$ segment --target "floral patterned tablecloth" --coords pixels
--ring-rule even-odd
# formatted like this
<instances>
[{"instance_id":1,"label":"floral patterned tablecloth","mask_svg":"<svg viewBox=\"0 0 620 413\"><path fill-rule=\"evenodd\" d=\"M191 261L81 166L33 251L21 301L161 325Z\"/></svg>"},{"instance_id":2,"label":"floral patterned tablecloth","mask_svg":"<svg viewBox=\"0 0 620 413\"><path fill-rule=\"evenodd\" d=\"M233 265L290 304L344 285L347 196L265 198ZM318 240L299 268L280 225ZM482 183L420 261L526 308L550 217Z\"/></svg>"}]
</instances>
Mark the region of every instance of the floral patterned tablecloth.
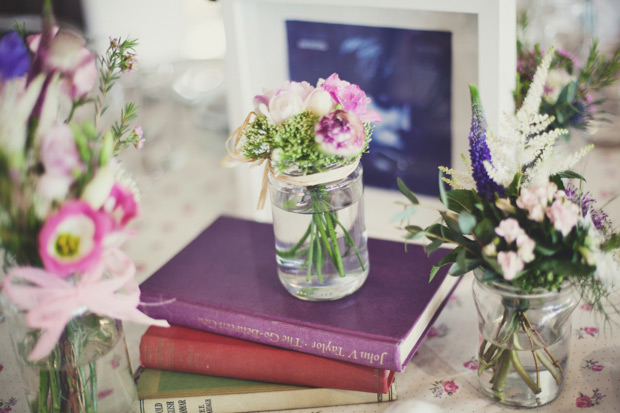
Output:
<instances>
[{"instance_id":1,"label":"floral patterned tablecloth","mask_svg":"<svg viewBox=\"0 0 620 413\"><path fill-rule=\"evenodd\" d=\"M224 154L222 133L197 129L180 133L167 147L171 149L162 156L145 149L144 153L126 159L127 166L133 172L142 191L142 215L135 228L138 234L126 244L126 250L137 264L139 281L143 281L218 216L223 213L245 216L243 207L256 201L235 190L238 172L220 169L219 160ZM430 332L428 337L404 372L397 374L398 402L322 408L321 412L351 412L366 413L377 412L435 411L460 412L509 410L483 397L477 389L475 352L478 344L477 321L471 290L472 274L462 281ZM565 387L559 399L537 411L546 412L590 410L605 412L620 411L620 324L606 329L605 324L595 318L587 306L581 305L574 311L570 360ZM620 192L620 149L599 149L590 154L582 172L588 176L589 190L604 203ZM27 411L12 350L7 322L0 322L0 413L23 413ZM370 189L366 193L367 225L370 236L389 238L399 237L389 219L400 209L383 192ZM127 338L132 364L136 367L138 342L145 327L126 323ZM620 209L617 201L607 209L615 223L620 222ZM307 413L317 409L298 410ZM615 322L620 321L620 315L615 315ZM429 219L422 214L420 220Z\"/></svg>"}]
</instances>

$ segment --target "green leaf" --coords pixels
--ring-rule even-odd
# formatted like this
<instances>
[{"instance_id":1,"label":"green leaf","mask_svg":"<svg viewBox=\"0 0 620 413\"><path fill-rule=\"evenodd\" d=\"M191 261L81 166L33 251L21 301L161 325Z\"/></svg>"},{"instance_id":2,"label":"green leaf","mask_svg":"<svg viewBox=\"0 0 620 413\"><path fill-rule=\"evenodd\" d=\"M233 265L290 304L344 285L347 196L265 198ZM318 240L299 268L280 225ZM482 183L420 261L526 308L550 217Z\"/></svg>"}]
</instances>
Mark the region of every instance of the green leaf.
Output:
<instances>
[{"instance_id":1,"label":"green leaf","mask_svg":"<svg viewBox=\"0 0 620 413\"><path fill-rule=\"evenodd\" d=\"M464 210L468 211L470 213L474 211L475 205L480 199L474 191L470 190L455 189L450 191L446 192L446 196L448 201L447 208L453 211L458 213Z\"/></svg>"},{"instance_id":2,"label":"green leaf","mask_svg":"<svg viewBox=\"0 0 620 413\"><path fill-rule=\"evenodd\" d=\"M507 195L518 196L519 192L520 182L521 184L521 178L522 176L520 172L517 172L514 177L512 181L507 189Z\"/></svg>"},{"instance_id":3,"label":"green leaf","mask_svg":"<svg viewBox=\"0 0 620 413\"><path fill-rule=\"evenodd\" d=\"M433 279L440 268L439 266L433 266L431 269L429 277L429 283L432 282Z\"/></svg>"},{"instance_id":4,"label":"green leaf","mask_svg":"<svg viewBox=\"0 0 620 413\"><path fill-rule=\"evenodd\" d=\"M409 225L405 227L405 230L409 232L406 234L405 239L410 240L414 240L419 238L423 238L425 236L425 232L424 229L418 226L413 225Z\"/></svg>"},{"instance_id":5,"label":"green leaf","mask_svg":"<svg viewBox=\"0 0 620 413\"><path fill-rule=\"evenodd\" d=\"M485 218L477 224L474 230L474 234L478 240L484 244L487 244L492 241L495 236L494 230L495 226L493 222L490 218Z\"/></svg>"},{"instance_id":6,"label":"green leaf","mask_svg":"<svg viewBox=\"0 0 620 413\"><path fill-rule=\"evenodd\" d=\"M444 186L443 179L443 174L440 170L439 177L439 183L440 199L443 204L448 208L449 208L448 200Z\"/></svg>"},{"instance_id":7,"label":"green leaf","mask_svg":"<svg viewBox=\"0 0 620 413\"><path fill-rule=\"evenodd\" d=\"M406 185L402 180L401 178L397 178L397 183L398 187L402 194L406 197L415 205L419 204L419 202L417 198L413 193Z\"/></svg>"},{"instance_id":8,"label":"green leaf","mask_svg":"<svg viewBox=\"0 0 620 413\"><path fill-rule=\"evenodd\" d=\"M477 222L476 218L471 214L466 211L462 211L458 217L458 222L460 230L464 234L471 234L474 229L475 229Z\"/></svg>"},{"instance_id":9,"label":"green leaf","mask_svg":"<svg viewBox=\"0 0 620 413\"><path fill-rule=\"evenodd\" d=\"M450 271L449 269L449 274L455 276L461 276L478 267L482 264L482 260L478 259L466 259L461 263L457 262L451 266Z\"/></svg>"},{"instance_id":10,"label":"green leaf","mask_svg":"<svg viewBox=\"0 0 620 413\"><path fill-rule=\"evenodd\" d=\"M413 205L406 207L403 211L395 215L390 221L391 222L396 222L405 221L409 219L410 217L414 215L418 208L418 206L416 205Z\"/></svg>"},{"instance_id":11,"label":"green leaf","mask_svg":"<svg viewBox=\"0 0 620 413\"><path fill-rule=\"evenodd\" d=\"M558 252L558 251L559 250L546 247L539 244L537 244L534 250L544 256L552 256Z\"/></svg>"},{"instance_id":12,"label":"green leaf","mask_svg":"<svg viewBox=\"0 0 620 413\"><path fill-rule=\"evenodd\" d=\"M441 240L436 239L426 246L425 245L425 249L428 256L429 255L436 251L443 243L443 241Z\"/></svg>"},{"instance_id":13,"label":"green leaf","mask_svg":"<svg viewBox=\"0 0 620 413\"><path fill-rule=\"evenodd\" d=\"M575 172L570 170L569 170L564 171L557 174L555 174L561 178L573 179L577 179L586 182L586 179L581 175Z\"/></svg>"}]
</instances>

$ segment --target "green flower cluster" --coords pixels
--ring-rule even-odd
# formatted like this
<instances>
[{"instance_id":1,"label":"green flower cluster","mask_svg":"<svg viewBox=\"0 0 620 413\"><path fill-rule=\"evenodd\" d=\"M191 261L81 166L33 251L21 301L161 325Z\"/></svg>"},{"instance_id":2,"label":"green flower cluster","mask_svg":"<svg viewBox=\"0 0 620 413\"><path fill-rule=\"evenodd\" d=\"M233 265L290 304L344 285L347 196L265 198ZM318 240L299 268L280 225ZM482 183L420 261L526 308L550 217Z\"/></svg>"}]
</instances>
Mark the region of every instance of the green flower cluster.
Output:
<instances>
[{"instance_id":1,"label":"green flower cluster","mask_svg":"<svg viewBox=\"0 0 620 413\"><path fill-rule=\"evenodd\" d=\"M244 139L241 150L242 155L249 159L271 159L272 165L276 173L286 173L304 175L347 164L351 162L353 158L329 154L321 150L315 142L315 126L319 120L319 116L315 115L308 111L304 111L280 125L276 125L271 122L263 115L257 115L253 122L247 126L244 132ZM372 126L366 124L366 143L362 153L367 151L368 146L372 132Z\"/></svg>"}]
</instances>

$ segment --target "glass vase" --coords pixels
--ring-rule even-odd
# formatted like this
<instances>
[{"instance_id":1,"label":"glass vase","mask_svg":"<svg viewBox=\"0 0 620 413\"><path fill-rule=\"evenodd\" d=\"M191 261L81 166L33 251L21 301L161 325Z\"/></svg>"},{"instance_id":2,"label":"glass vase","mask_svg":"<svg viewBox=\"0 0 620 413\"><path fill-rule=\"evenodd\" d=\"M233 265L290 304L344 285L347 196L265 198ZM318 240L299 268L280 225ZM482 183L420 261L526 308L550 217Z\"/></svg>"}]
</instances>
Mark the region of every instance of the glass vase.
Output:
<instances>
[{"instance_id":1,"label":"glass vase","mask_svg":"<svg viewBox=\"0 0 620 413\"><path fill-rule=\"evenodd\" d=\"M477 268L474 272L473 294L478 314L479 335L478 368L479 387L482 393L504 404L522 407L536 407L550 403L560 394L564 383L569 354L569 345L571 333L570 316L578 301L578 295L575 288L566 281L559 291L548 291L544 289L537 289L527 293L506 284L482 281L483 271Z\"/></svg>"},{"instance_id":2,"label":"glass vase","mask_svg":"<svg viewBox=\"0 0 620 413\"><path fill-rule=\"evenodd\" d=\"M55 347L48 356L36 361L29 361L28 357L41 335L41 330L30 328L26 323L26 312L18 307L2 294L0 299L11 333L11 337L30 411L41 413L70 413L96 412L123 413L135 412L137 407L137 393L131 370L123 328L120 321L86 312L71 319L64 329Z\"/></svg>"},{"instance_id":3,"label":"glass vase","mask_svg":"<svg viewBox=\"0 0 620 413\"><path fill-rule=\"evenodd\" d=\"M294 183L295 180L284 180L280 177L269 175L269 189L272 205L278 275L281 282L288 292L297 298L314 301L336 300L351 294L360 288L368 276L369 266L367 243L367 236L364 217L362 170L361 163L354 171L344 178L330 182L307 186Z\"/></svg>"}]
</instances>

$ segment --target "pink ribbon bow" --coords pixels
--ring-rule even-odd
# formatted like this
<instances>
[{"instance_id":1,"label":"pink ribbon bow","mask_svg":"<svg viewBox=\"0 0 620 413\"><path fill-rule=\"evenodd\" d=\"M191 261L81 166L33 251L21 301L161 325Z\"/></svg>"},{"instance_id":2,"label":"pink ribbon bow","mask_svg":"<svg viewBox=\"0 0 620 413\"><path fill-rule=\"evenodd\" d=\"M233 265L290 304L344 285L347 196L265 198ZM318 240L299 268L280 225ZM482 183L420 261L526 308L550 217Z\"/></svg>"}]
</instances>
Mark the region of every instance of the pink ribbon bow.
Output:
<instances>
[{"instance_id":1,"label":"pink ribbon bow","mask_svg":"<svg viewBox=\"0 0 620 413\"><path fill-rule=\"evenodd\" d=\"M106 252L103 258L94 268L80 276L75 283L60 278L40 268L28 267L18 267L10 271L5 278L3 287L8 298L18 306L28 310L25 321L29 327L43 331L36 345L27 358L31 361L38 360L48 355L57 343L65 327L70 320L88 310L96 314L122 320L165 327L170 326L166 321L152 319L137 309L140 293L138 283L134 280L135 266L128 256L118 249L113 249ZM111 277L102 278L105 270Z\"/></svg>"}]
</instances>

